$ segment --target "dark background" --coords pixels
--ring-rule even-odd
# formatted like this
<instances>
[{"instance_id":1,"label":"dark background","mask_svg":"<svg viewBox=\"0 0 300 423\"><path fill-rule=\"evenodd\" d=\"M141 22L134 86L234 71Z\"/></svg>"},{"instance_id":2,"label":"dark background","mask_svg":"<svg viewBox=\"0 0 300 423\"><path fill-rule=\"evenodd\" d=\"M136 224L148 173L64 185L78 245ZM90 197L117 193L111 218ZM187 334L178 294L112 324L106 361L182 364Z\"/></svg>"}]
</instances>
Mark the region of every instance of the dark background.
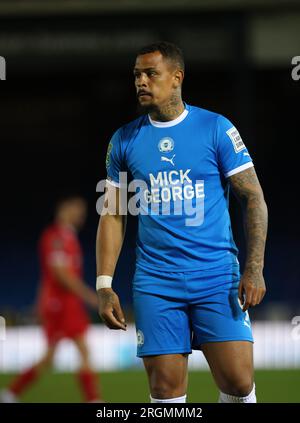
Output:
<instances>
[{"instance_id":1,"label":"dark background","mask_svg":"<svg viewBox=\"0 0 300 423\"><path fill-rule=\"evenodd\" d=\"M41 231L49 221L54 201L60 191L68 189L82 193L89 203L88 222L81 234L85 255L86 279L93 287L95 282L95 237L98 220L95 205L99 195L96 191L96 183L105 177L105 156L108 143L113 131L136 116L136 103L132 72L136 50L145 44L162 39L177 43L183 48L186 58L186 75L183 88L183 99L188 103L224 114L237 126L253 158L267 201L270 217L265 270L268 291L263 304L251 312L255 318L289 318L300 309L298 148L300 82L291 78L291 58L300 54L300 37L294 37L295 16L300 16L299 8L288 2L280 2L280 7L262 6L256 1L252 7L233 7L228 10L221 7L201 8L194 6L184 8L122 9L84 9L79 14L67 8L48 11L39 8L21 13L22 9L0 9L0 53L7 61L7 81L0 86L1 196L0 284L0 314L9 315L15 321L30 315L39 279L37 243ZM125 308L130 308L131 300L130 282L134 269L135 220L130 217L125 246L119 263L115 286ZM231 207L236 241L240 248L242 262L245 254L240 209L233 198ZM263 48L257 50L261 36Z\"/></svg>"}]
</instances>

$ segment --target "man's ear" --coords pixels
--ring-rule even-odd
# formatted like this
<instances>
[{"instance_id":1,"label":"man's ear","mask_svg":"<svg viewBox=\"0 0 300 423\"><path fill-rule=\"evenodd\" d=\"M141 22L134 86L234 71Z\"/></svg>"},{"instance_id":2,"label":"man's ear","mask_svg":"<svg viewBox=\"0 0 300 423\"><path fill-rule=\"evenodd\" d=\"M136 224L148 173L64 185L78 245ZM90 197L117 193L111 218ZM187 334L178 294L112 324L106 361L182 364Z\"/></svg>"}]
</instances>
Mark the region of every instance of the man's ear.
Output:
<instances>
[{"instance_id":1,"label":"man's ear","mask_svg":"<svg viewBox=\"0 0 300 423\"><path fill-rule=\"evenodd\" d=\"M176 70L174 74L174 88L178 88L182 83L184 78L184 71L182 70Z\"/></svg>"}]
</instances>

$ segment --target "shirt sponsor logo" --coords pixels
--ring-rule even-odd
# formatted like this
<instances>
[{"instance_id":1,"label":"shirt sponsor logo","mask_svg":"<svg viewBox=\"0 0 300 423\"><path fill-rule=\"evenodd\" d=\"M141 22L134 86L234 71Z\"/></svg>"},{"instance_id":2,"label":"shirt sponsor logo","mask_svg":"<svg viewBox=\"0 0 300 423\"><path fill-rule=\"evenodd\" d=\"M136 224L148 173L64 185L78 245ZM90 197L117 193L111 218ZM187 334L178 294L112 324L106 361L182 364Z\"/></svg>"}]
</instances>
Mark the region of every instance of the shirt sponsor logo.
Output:
<instances>
[{"instance_id":1,"label":"shirt sponsor logo","mask_svg":"<svg viewBox=\"0 0 300 423\"><path fill-rule=\"evenodd\" d=\"M204 199L204 180L198 181L194 184L189 176L191 169L183 170L174 170L168 171L161 171L154 175L150 173L149 176L151 188L144 191L144 197L147 203L157 203L175 201L191 200L194 198Z\"/></svg>"}]
</instances>

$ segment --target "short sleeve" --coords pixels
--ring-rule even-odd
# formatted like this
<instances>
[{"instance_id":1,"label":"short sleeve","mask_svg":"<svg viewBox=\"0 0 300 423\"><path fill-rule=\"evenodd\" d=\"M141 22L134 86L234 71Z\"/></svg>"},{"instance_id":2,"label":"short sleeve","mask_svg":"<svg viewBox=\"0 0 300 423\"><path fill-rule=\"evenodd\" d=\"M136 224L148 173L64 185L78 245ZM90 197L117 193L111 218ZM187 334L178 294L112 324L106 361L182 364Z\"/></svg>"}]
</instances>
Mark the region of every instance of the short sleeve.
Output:
<instances>
[{"instance_id":1,"label":"short sleeve","mask_svg":"<svg viewBox=\"0 0 300 423\"><path fill-rule=\"evenodd\" d=\"M218 115L215 132L215 137L218 161L221 172L226 178L231 176L253 166L253 162L249 153L237 129L228 119L221 115Z\"/></svg>"},{"instance_id":2,"label":"short sleeve","mask_svg":"<svg viewBox=\"0 0 300 423\"><path fill-rule=\"evenodd\" d=\"M106 157L106 161L107 179L113 186L120 187L119 173L125 170L124 167L122 154L121 147L121 140L120 129L115 132L110 141L108 147Z\"/></svg>"}]
</instances>

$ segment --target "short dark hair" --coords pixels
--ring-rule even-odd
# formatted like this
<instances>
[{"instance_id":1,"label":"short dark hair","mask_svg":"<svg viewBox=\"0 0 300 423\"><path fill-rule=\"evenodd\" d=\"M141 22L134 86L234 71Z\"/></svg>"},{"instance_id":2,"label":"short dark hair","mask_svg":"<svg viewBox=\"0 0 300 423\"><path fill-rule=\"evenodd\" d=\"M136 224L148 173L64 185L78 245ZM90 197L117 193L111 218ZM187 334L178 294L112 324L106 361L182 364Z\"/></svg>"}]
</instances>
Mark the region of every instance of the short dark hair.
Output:
<instances>
[{"instance_id":1,"label":"short dark hair","mask_svg":"<svg viewBox=\"0 0 300 423\"><path fill-rule=\"evenodd\" d=\"M161 53L163 57L171 61L175 64L183 71L185 66L184 62L184 58L182 50L177 46L174 44L170 42L164 41L154 43L150 44L143 47L138 51L137 56L150 53L157 51Z\"/></svg>"}]
</instances>

